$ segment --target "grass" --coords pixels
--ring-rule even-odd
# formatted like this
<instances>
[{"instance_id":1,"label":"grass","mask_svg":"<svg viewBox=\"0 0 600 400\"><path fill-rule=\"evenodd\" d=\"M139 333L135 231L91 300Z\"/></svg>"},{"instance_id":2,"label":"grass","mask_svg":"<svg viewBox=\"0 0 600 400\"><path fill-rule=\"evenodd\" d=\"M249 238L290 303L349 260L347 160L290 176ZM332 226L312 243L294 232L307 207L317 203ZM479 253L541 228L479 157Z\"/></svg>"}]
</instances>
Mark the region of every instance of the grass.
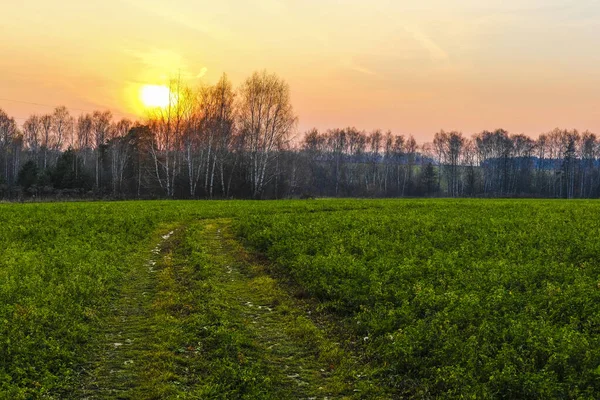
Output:
<instances>
[{"instance_id":1,"label":"grass","mask_svg":"<svg viewBox=\"0 0 600 400\"><path fill-rule=\"evenodd\" d=\"M321 200L268 202L138 202L0 205L0 398L68 398L336 398L598 398L600 369L600 295L599 234L600 203L591 201L468 200Z\"/></svg>"},{"instance_id":2,"label":"grass","mask_svg":"<svg viewBox=\"0 0 600 400\"><path fill-rule=\"evenodd\" d=\"M308 313L309 305L289 295L280 283L268 274L264 264L259 263L240 246L230 232L230 221L225 218L191 223L184 227L168 226L159 230L159 246L160 251L149 260L138 264L127 276L112 315L99 325L105 338L97 344L96 357L86 370L87 377L80 392L72 396L77 398L102 399L118 398L125 399L204 398L209 399L288 399L324 397L335 398L362 398L365 394L372 398L383 396L384 392L369 376L365 367L355 355L349 353L331 339L322 326L317 326ZM171 237L164 233L170 230L174 232Z\"/></svg>"},{"instance_id":3,"label":"grass","mask_svg":"<svg viewBox=\"0 0 600 400\"><path fill-rule=\"evenodd\" d=\"M274 211L289 212L299 207L312 210L331 207L329 204L288 202L274 203L248 202L116 202L28 204L0 204L0 396L14 399L49 397L61 398L79 384L81 370L94 350L94 344L102 334L99 325L111 312L122 288L122 283L141 253L147 249L162 224L183 224L200 218L233 217Z\"/></svg>"},{"instance_id":4,"label":"grass","mask_svg":"<svg viewBox=\"0 0 600 400\"><path fill-rule=\"evenodd\" d=\"M326 213L292 213L273 215L258 215L238 221L238 232L253 246L277 262L279 270L290 277L312 297L321 301L323 309L337 316L348 331L365 339L363 349L379 368L379 375L396 394L409 397L544 398L597 398L599 391L600 352L599 265L600 244L597 240L600 203L593 201L538 201L425 200L415 201L379 202L381 208L357 211L343 210Z\"/></svg>"}]
</instances>

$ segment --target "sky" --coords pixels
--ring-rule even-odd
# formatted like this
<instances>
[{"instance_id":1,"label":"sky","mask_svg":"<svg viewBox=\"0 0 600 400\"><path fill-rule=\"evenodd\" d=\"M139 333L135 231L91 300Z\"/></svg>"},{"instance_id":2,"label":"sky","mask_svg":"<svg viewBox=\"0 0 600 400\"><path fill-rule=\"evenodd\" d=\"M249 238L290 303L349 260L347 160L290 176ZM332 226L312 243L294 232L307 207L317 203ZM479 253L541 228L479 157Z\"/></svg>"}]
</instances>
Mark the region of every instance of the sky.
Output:
<instances>
[{"instance_id":1,"label":"sky","mask_svg":"<svg viewBox=\"0 0 600 400\"><path fill-rule=\"evenodd\" d=\"M461 131L466 134L498 128L534 136L558 127L600 132L600 0L221 0L217 1L191 0L25 0L3 1L0 28L0 107L21 122L30 114L51 112L53 106L66 105L74 115L97 109L110 109L116 117L142 117L144 112L138 94L144 84L163 84L178 76L190 86L215 82L226 72L236 86L257 69L274 72L289 83L300 134L313 127L321 129L350 126L370 130L378 128L400 134L413 134L419 142L429 141L439 129Z\"/></svg>"}]
</instances>

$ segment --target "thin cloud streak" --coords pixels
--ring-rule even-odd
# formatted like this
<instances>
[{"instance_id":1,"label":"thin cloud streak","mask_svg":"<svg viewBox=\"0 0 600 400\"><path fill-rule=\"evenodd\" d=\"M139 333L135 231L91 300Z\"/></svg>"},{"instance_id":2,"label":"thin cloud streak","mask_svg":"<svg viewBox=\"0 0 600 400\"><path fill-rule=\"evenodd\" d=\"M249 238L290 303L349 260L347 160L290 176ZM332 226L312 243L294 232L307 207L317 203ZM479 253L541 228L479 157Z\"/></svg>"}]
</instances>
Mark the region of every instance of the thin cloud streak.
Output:
<instances>
[{"instance_id":1,"label":"thin cloud streak","mask_svg":"<svg viewBox=\"0 0 600 400\"><path fill-rule=\"evenodd\" d=\"M351 60L346 60L342 62L343 67L349 70L361 73L362 74L374 76L377 75L374 71L363 66L359 65L355 63Z\"/></svg>"},{"instance_id":2,"label":"thin cloud streak","mask_svg":"<svg viewBox=\"0 0 600 400\"><path fill-rule=\"evenodd\" d=\"M415 27L405 26L405 31L412 35L414 39L420 43L429 53L432 60L443 61L449 60L449 57L446 51L444 51L441 47L422 31Z\"/></svg>"}]
</instances>

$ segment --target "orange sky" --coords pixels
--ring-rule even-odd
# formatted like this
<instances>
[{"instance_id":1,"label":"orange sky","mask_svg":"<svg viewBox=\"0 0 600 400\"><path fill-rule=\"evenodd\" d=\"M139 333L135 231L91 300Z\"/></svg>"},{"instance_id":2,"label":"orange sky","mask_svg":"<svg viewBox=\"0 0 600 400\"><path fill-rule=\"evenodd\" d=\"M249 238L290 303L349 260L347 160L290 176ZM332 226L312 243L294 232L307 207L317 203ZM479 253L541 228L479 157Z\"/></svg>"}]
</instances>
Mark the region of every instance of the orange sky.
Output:
<instances>
[{"instance_id":1,"label":"orange sky","mask_svg":"<svg viewBox=\"0 0 600 400\"><path fill-rule=\"evenodd\" d=\"M322 129L352 125L362 129L379 128L405 134L413 133L420 142L429 141L438 129L462 131L467 134L502 127L514 133L538 134L558 126L600 132L600 0L427 0L413 1L391 0L260 0L256 1L148 0L59 1L25 0L3 4L0 31L0 106L21 122L32 112L50 112L50 106L64 104L76 115L83 110L110 108L117 116L141 114L138 93L142 84L161 84L180 74L189 85L215 81L225 71L236 85L255 70L267 68L290 82L300 133L314 126Z\"/></svg>"}]
</instances>

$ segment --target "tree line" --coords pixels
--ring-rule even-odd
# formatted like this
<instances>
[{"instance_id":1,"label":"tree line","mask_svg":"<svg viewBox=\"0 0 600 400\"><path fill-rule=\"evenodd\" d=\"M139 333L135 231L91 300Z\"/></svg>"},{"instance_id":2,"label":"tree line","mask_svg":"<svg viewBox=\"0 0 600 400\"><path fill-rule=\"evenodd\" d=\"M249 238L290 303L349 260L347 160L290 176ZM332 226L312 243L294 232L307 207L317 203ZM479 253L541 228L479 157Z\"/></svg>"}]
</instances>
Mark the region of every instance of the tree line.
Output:
<instances>
[{"instance_id":1,"label":"tree line","mask_svg":"<svg viewBox=\"0 0 600 400\"><path fill-rule=\"evenodd\" d=\"M410 196L600 198L600 142L594 133L558 129L539 135L537 139L499 129L477 133L469 137L455 131L435 133L433 141L419 145L413 136L375 130L369 133L352 127L323 131L312 129L294 141L297 119L292 106L289 85L276 75L263 71L252 74L236 90L225 74L216 84L192 88L175 81L170 84L170 101L166 107L152 109L143 121L115 120L110 111L95 111L74 117L64 105L45 115L32 114L21 126L0 108L0 196L7 199L49 198L278 198L323 196L338 197L400 197Z\"/></svg>"}]
</instances>

